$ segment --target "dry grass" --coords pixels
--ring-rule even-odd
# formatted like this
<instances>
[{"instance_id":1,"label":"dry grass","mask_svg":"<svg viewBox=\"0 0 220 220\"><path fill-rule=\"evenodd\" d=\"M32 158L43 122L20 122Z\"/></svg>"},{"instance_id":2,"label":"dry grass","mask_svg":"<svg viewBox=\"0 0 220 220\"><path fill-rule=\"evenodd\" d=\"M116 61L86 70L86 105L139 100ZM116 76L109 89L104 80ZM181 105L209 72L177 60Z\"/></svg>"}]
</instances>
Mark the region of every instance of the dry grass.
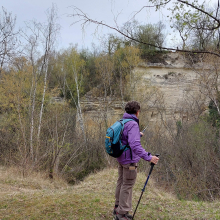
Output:
<instances>
[{"instance_id":1,"label":"dry grass","mask_svg":"<svg viewBox=\"0 0 220 220\"><path fill-rule=\"evenodd\" d=\"M51 181L42 177L42 174L35 174L24 179L20 177L18 173L14 173L11 171L0 169L0 219L64 219L71 219L75 220L86 219L94 219L98 220L105 219L112 219L112 210L114 203L114 195L115 185L117 178L117 170L113 169L107 169L89 176L82 182L75 186L69 186L64 182L60 180ZM136 214L136 220L153 219L220 219L220 209L219 211L220 202L216 201L211 203L205 202L181 201L177 199L171 194L155 188L151 177ZM146 177L143 173L139 173L137 182L134 189L133 204L133 208L135 208L145 181Z\"/></svg>"},{"instance_id":2,"label":"dry grass","mask_svg":"<svg viewBox=\"0 0 220 220\"><path fill-rule=\"evenodd\" d=\"M5 195L9 195L10 193L14 194L22 192L34 192L37 190L42 190L49 189L53 190L54 189L58 189L67 188L68 184L63 180L59 178L56 178L55 181L48 179L46 174L44 173L36 172L32 172L30 173L24 178L21 171L17 168L13 167L8 168L0 167L0 197L4 196Z\"/></svg>"}]
</instances>

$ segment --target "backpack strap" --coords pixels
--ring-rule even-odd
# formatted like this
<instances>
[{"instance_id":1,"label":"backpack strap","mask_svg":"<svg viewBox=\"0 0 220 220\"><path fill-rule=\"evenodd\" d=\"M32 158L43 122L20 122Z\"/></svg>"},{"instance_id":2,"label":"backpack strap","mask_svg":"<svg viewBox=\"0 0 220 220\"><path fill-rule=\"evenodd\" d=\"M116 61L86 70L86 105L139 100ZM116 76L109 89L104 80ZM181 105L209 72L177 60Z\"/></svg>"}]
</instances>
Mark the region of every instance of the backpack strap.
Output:
<instances>
[{"instance_id":1,"label":"backpack strap","mask_svg":"<svg viewBox=\"0 0 220 220\"><path fill-rule=\"evenodd\" d=\"M128 122L133 120L134 121L133 119L120 119L119 121L122 125L121 134L120 132L120 137L121 137L124 129L124 125ZM124 149L125 149L125 148L124 147Z\"/></svg>"},{"instance_id":2,"label":"backpack strap","mask_svg":"<svg viewBox=\"0 0 220 220\"><path fill-rule=\"evenodd\" d=\"M121 134L122 135L124 128L124 124L130 121L136 121L132 119L120 119L119 121L123 123L123 128ZM130 150L131 161L133 157L132 156L132 151L130 146L129 145L125 145L124 150L127 148ZM125 158L126 156L126 150L125 152Z\"/></svg>"}]
</instances>

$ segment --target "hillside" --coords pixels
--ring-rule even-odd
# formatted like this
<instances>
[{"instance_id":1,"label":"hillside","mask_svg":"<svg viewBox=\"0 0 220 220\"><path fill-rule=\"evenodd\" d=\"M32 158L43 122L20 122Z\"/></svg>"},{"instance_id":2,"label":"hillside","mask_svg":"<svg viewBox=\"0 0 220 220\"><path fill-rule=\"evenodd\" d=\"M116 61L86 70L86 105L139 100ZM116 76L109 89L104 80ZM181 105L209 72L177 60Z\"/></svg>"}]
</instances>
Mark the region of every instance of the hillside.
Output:
<instances>
[{"instance_id":1,"label":"hillside","mask_svg":"<svg viewBox=\"0 0 220 220\"><path fill-rule=\"evenodd\" d=\"M39 175L32 176L28 178L22 179L16 172L0 168L0 219L64 219L71 219L75 220L82 219L112 219L112 210L114 202L114 194L115 184L117 177L117 169L107 169L89 176L82 182L74 186L68 186L65 182L58 180L51 182ZM172 195L154 187L153 178L151 178L148 184L136 214L136 220L151 219L220 219L219 201L211 202L180 201ZM145 181L146 177L143 173L138 173L138 178L134 190L133 207L135 208L143 186Z\"/></svg>"}]
</instances>

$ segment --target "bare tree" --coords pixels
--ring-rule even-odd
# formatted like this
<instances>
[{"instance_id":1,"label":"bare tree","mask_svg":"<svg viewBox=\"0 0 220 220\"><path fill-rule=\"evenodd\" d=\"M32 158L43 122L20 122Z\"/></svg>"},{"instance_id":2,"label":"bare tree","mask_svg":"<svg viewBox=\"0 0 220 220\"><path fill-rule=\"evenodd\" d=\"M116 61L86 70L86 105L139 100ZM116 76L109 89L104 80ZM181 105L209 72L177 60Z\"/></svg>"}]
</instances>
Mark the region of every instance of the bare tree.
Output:
<instances>
[{"instance_id":1,"label":"bare tree","mask_svg":"<svg viewBox=\"0 0 220 220\"><path fill-rule=\"evenodd\" d=\"M40 138L42 118L44 106L46 90L47 90L48 68L50 56L53 51L53 47L56 39L56 36L59 30L59 26L56 22L57 14L55 6L53 4L52 8L47 11L47 21L45 24L34 21L30 22L26 22L27 31L22 31L23 38L27 41L26 50L26 57L30 60L32 68L32 84L30 94L30 105L29 109L30 117L30 159L33 161L38 161L39 157L39 152ZM42 98L39 113L37 113L36 108L36 98L39 81L43 78L43 85ZM38 122L38 128L36 134L36 148L35 150L33 144L34 138L33 140L35 130L35 126ZM39 114L39 119L37 120L36 114ZM27 34L30 32L30 35Z\"/></svg>"},{"instance_id":2,"label":"bare tree","mask_svg":"<svg viewBox=\"0 0 220 220\"><path fill-rule=\"evenodd\" d=\"M203 64L203 69L199 71L200 70L196 71L199 77L199 81L200 89L201 93L211 100L214 104L217 109L218 114L220 115L220 105L219 107L220 99L220 90L219 86L220 68L220 63L219 59L208 56L205 60ZM208 62L208 68L206 67L207 65Z\"/></svg>"},{"instance_id":3,"label":"bare tree","mask_svg":"<svg viewBox=\"0 0 220 220\"><path fill-rule=\"evenodd\" d=\"M44 45L44 53L41 66L41 75L43 72L44 76L44 84L42 97L40 113L39 114L39 121L37 137L37 148L36 153L37 151L36 157L38 154L38 149L39 147L42 118L44 106L45 96L47 87L48 73L48 68L50 55L53 51L54 44L56 40L56 36L58 32L60 27L56 24L57 14L57 12L55 6L53 5L51 9L47 13L47 18L48 20L46 25L44 26L40 23L38 27L42 34Z\"/></svg>"},{"instance_id":4,"label":"bare tree","mask_svg":"<svg viewBox=\"0 0 220 220\"><path fill-rule=\"evenodd\" d=\"M3 6L2 9L2 13L0 13L0 72L1 74L1 70L4 64L8 62L15 54L17 46L17 40L18 34L19 32L15 30L16 18L17 17L13 17L12 13L7 12L5 8Z\"/></svg>"},{"instance_id":5,"label":"bare tree","mask_svg":"<svg viewBox=\"0 0 220 220\"><path fill-rule=\"evenodd\" d=\"M198 27L204 30L212 31L219 30L220 26L219 11L220 5L218 0L218 4L215 10L211 12L204 10L204 4L198 4L196 0L192 1L192 3L182 0L148 0L153 5L144 6L137 12L135 14L133 18L145 8L153 7L157 10L168 5L170 3L174 3L171 7L172 12L175 18L180 19L178 18L182 17L186 18L182 21L185 23L188 22L193 28L199 28L194 26L195 20L197 21L199 14L205 15L209 20L202 28L202 26ZM80 22L85 29L85 25L93 23L99 26L104 26L110 29L114 30L126 38L138 43L163 50L180 51L184 52L205 53L214 55L220 57L220 55L218 52L207 50L202 50L202 51L198 49L194 50L190 49L182 49L162 46L147 42L141 39L139 39L131 35L130 31L125 31L120 29L117 24L114 26L107 24L102 21L98 21L91 18L85 13L80 9L76 7L73 8L74 12L71 16L76 20L72 24ZM185 7L189 7L189 10L185 11Z\"/></svg>"}]
</instances>

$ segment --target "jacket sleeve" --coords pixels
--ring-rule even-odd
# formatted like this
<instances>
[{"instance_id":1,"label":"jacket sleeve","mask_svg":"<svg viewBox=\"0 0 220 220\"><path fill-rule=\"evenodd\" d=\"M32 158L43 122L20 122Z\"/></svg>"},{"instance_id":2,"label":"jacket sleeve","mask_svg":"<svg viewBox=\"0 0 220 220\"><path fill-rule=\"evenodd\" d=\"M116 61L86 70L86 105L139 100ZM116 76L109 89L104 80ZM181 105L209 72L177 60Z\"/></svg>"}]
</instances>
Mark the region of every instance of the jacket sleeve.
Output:
<instances>
[{"instance_id":1,"label":"jacket sleeve","mask_svg":"<svg viewBox=\"0 0 220 220\"><path fill-rule=\"evenodd\" d=\"M143 159L147 161L149 161L153 158L152 157L151 153L145 151L145 150L142 146L140 140L140 132L139 127L137 123L132 123L132 124L128 131L128 140L129 146L130 146L132 151L137 155Z\"/></svg>"}]
</instances>

